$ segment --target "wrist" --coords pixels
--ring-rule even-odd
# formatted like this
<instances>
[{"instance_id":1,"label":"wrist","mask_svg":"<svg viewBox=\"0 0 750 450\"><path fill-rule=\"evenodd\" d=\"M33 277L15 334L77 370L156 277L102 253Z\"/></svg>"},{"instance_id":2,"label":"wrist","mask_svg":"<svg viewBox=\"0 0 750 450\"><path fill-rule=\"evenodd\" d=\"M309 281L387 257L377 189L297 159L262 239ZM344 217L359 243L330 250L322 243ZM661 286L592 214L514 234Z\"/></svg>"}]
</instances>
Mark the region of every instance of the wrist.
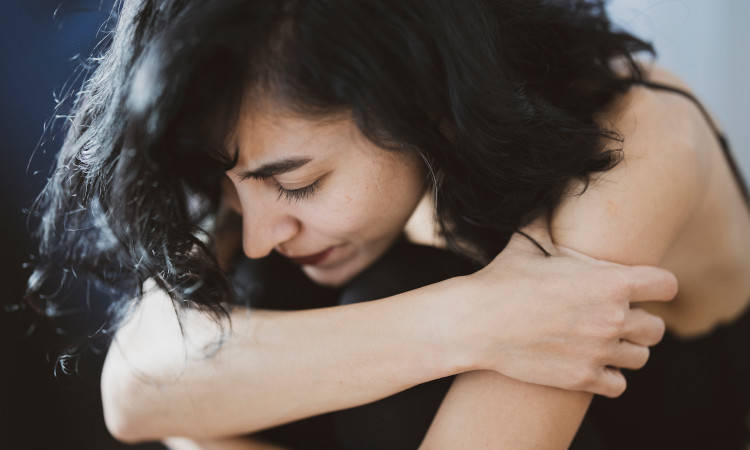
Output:
<instances>
[{"instance_id":1,"label":"wrist","mask_svg":"<svg viewBox=\"0 0 750 450\"><path fill-rule=\"evenodd\" d=\"M475 289L475 281L469 276L453 277L440 283L437 298L433 299L434 303L429 310L433 318L432 325L432 333L437 344L436 352L439 356L437 363L443 377L475 370L481 369L479 350L482 344L472 335L476 327L477 304L479 297Z\"/></svg>"}]
</instances>

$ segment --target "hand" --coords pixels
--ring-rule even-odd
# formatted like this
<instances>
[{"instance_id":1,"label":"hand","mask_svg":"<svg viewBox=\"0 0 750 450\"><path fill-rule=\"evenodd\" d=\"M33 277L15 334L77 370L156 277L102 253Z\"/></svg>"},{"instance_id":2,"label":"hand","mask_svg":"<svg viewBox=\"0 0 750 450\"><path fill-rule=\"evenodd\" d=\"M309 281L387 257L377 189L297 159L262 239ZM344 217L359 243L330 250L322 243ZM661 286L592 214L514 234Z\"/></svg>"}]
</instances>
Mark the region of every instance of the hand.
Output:
<instances>
[{"instance_id":1,"label":"hand","mask_svg":"<svg viewBox=\"0 0 750 450\"><path fill-rule=\"evenodd\" d=\"M475 368L495 370L507 376L527 382L615 397L624 392L627 383L619 368L638 369L645 364L649 355L649 346L658 344L665 330L664 320L641 309L631 308L631 303L646 301L668 301L677 294L677 280L671 273L654 267L638 266L629 267L593 259L568 249L554 246L546 233L529 228L524 230L553 255L548 258L526 237L516 233L504 251L485 268L467 278L476 290L464 310L466 315L456 319L467 327L464 343L470 342L475 349L479 345ZM481 313L472 313L468 310L474 308Z\"/></svg>"}]
</instances>

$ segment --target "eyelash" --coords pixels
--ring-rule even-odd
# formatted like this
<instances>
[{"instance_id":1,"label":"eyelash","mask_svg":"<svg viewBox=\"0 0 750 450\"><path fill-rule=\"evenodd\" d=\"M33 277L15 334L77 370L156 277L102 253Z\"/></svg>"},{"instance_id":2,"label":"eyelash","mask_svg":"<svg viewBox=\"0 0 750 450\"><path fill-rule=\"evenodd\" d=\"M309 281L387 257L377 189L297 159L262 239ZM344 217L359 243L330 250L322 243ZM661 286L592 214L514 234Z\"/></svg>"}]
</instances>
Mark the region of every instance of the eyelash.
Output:
<instances>
[{"instance_id":1,"label":"eyelash","mask_svg":"<svg viewBox=\"0 0 750 450\"><path fill-rule=\"evenodd\" d=\"M321 183L322 179L319 179L309 185L301 188L289 190L284 188L279 184L277 182L278 199L285 198L288 202L292 203L307 199L314 195Z\"/></svg>"}]
</instances>

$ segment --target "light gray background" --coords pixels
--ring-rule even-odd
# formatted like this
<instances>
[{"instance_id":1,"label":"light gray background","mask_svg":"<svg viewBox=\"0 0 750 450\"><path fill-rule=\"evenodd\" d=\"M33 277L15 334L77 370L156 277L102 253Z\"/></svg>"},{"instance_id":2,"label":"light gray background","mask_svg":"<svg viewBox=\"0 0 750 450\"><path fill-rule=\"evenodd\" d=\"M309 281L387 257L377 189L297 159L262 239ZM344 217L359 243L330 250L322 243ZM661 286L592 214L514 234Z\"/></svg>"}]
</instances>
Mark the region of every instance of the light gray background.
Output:
<instances>
[{"instance_id":1,"label":"light gray background","mask_svg":"<svg viewBox=\"0 0 750 450\"><path fill-rule=\"evenodd\" d=\"M746 178L750 177L750 76L750 0L611 0L608 5L608 11L616 24L655 44L658 62L675 72L688 82L702 101L718 119L726 131L736 157Z\"/></svg>"}]
</instances>

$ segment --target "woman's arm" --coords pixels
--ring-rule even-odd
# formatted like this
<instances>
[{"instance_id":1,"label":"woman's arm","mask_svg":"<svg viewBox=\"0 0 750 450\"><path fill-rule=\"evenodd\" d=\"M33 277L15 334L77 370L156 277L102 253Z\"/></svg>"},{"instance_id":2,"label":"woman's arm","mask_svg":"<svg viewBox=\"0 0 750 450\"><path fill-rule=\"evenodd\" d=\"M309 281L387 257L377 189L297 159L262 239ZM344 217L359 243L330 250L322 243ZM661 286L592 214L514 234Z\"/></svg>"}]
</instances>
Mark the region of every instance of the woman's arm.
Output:
<instances>
[{"instance_id":1,"label":"woman's arm","mask_svg":"<svg viewBox=\"0 0 750 450\"><path fill-rule=\"evenodd\" d=\"M568 449L590 401L591 394L526 383L491 371L475 371L460 375L454 382L443 402L420 448L424 449L483 448L490 449L528 450Z\"/></svg>"},{"instance_id":2,"label":"woman's arm","mask_svg":"<svg viewBox=\"0 0 750 450\"><path fill-rule=\"evenodd\" d=\"M626 267L571 257L544 258L524 238L514 237L515 246L523 251L505 252L478 274L449 280L382 300L331 308L294 312L280 312L235 310L232 314L232 332L213 356L206 356L206 347L216 343L216 327L202 315L187 311L183 320L183 338L167 295L152 290L117 334L105 362L102 383L105 415L110 432L125 441L157 439L169 436L213 437L247 433L314 415L368 403L432 379L476 369L490 369L533 382L618 395L625 383L603 365L633 366L633 355L619 353L617 331L622 324L629 301L672 298L676 288L674 278L665 271L643 267ZM652 318L632 318L634 333L659 336L663 325ZM613 330L600 323L613 324ZM614 316L621 322L606 320Z\"/></svg>"},{"instance_id":3,"label":"woman's arm","mask_svg":"<svg viewBox=\"0 0 750 450\"><path fill-rule=\"evenodd\" d=\"M169 450L288 450L290 449L250 437L236 437L213 439L196 439L179 437L163 439L163 442Z\"/></svg>"},{"instance_id":4,"label":"woman's arm","mask_svg":"<svg viewBox=\"0 0 750 450\"><path fill-rule=\"evenodd\" d=\"M618 128L626 137L625 159L614 169L601 175L583 195L568 197L553 215L550 228L555 242L597 257L629 264L658 264L701 202L707 174L706 152L695 146L691 128L685 126L691 119L690 103L683 104L688 110L674 110L651 92L636 87L629 97L628 111L619 113ZM527 384L490 372L473 372L459 376L442 405L424 442L423 448L471 448L560 449L569 447L592 395ZM631 310L627 314L644 314L639 310ZM645 345L652 345L657 342L635 341ZM628 339L641 339L632 335Z\"/></svg>"}]
</instances>

